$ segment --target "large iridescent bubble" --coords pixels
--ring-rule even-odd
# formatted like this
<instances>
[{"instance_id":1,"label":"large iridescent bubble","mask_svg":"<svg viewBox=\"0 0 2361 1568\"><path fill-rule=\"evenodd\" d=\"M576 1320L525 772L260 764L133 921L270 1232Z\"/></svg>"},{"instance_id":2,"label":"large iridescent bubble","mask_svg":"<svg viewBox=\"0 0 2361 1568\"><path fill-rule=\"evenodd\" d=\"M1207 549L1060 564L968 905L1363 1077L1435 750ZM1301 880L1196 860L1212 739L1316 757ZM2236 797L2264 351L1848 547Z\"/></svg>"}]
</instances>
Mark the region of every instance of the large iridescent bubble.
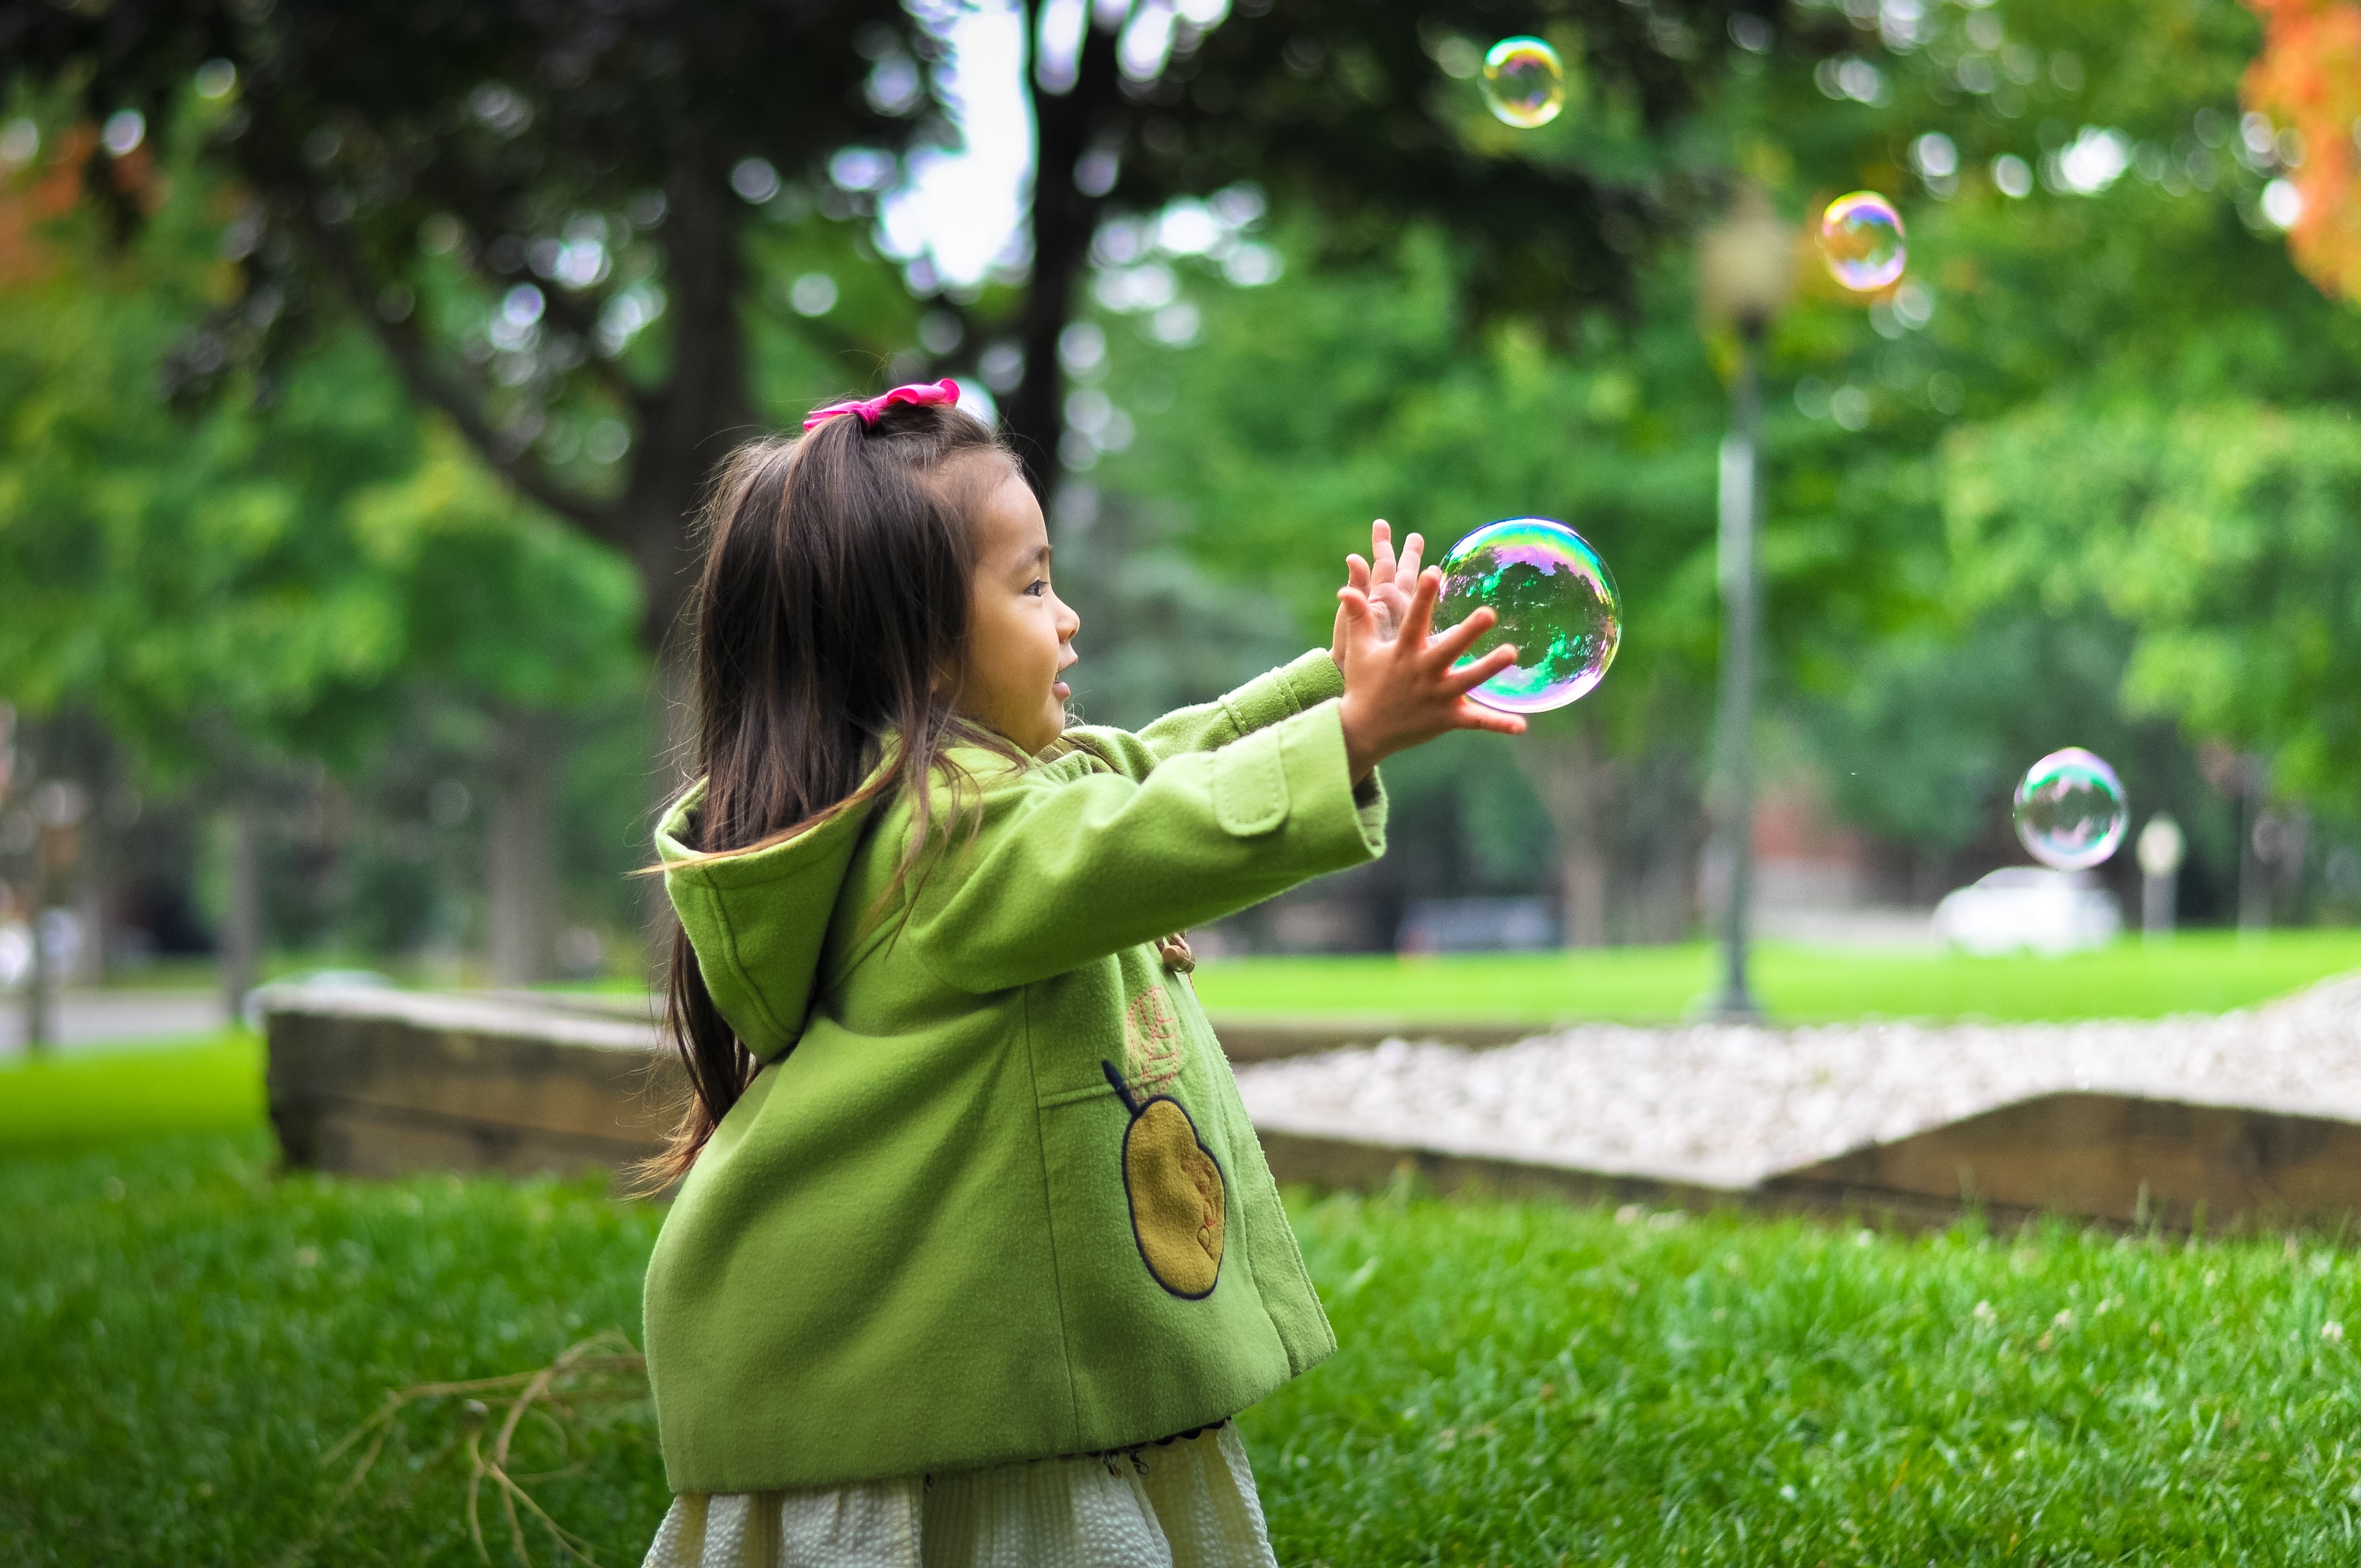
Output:
<instances>
[{"instance_id":1,"label":"large iridescent bubble","mask_svg":"<svg viewBox=\"0 0 2361 1568\"><path fill-rule=\"evenodd\" d=\"M1521 36L1504 38L1493 45L1484 59L1480 79L1485 100L1494 115L1508 125L1523 129L1536 128L1556 118L1564 104L1564 79L1562 64L1555 49L1541 38Z\"/></svg>"},{"instance_id":2,"label":"large iridescent bubble","mask_svg":"<svg viewBox=\"0 0 2361 1568\"><path fill-rule=\"evenodd\" d=\"M1490 606L1500 619L1470 649L1471 660L1505 642L1516 645L1519 662L1470 694L1488 707L1516 713L1535 713L1568 705L1590 692L1603 677L1620 643L1620 598L1603 559L1587 541L1565 524L1542 518L1515 518L1491 523L1458 540L1443 560L1444 586L1434 619L1437 631L1457 624L1479 606Z\"/></svg>"},{"instance_id":3,"label":"large iridescent bubble","mask_svg":"<svg viewBox=\"0 0 2361 1568\"><path fill-rule=\"evenodd\" d=\"M1892 203L1877 192L1862 191L1839 197L1826 210L1819 226L1819 247L1828 269L1838 282L1849 290L1864 292L1883 289L1902 278L1907 262L1903 223Z\"/></svg>"},{"instance_id":4,"label":"large iridescent bubble","mask_svg":"<svg viewBox=\"0 0 2361 1568\"><path fill-rule=\"evenodd\" d=\"M2082 748L2068 748L2043 757L2028 770L2015 795L2014 821L2019 839L2036 860L2057 870L2086 870L2103 862L2117 850L2125 835L2128 815L2124 788L2114 772L2106 762Z\"/></svg>"}]
</instances>

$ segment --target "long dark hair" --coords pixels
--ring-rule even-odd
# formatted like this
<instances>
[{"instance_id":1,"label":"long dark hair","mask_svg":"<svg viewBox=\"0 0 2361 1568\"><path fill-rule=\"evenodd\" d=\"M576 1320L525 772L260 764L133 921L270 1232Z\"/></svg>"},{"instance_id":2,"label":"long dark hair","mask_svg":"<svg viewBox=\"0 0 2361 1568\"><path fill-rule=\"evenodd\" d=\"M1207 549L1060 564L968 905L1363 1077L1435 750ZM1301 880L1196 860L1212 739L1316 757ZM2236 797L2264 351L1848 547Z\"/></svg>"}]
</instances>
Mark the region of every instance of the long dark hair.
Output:
<instances>
[{"instance_id":1,"label":"long dark hair","mask_svg":"<svg viewBox=\"0 0 2361 1568\"><path fill-rule=\"evenodd\" d=\"M993 487L1017 471L1012 453L983 421L952 407L894 405L870 424L852 413L831 418L798 438L765 438L742 446L723 465L701 520L707 555L692 601L697 726L694 765L707 790L686 828L685 846L704 856L743 852L783 840L853 805L901 789L910 794L917 823L898 874L907 874L929 839L932 776L950 740L980 737L949 706L967 654L976 511ZM675 927L665 1033L685 1071L692 1094L664 1151L638 1168L644 1189L661 1189L683 1176L752 1079L757 1063L713 1003L685 930Z\"/></svg>"}]
</instances>

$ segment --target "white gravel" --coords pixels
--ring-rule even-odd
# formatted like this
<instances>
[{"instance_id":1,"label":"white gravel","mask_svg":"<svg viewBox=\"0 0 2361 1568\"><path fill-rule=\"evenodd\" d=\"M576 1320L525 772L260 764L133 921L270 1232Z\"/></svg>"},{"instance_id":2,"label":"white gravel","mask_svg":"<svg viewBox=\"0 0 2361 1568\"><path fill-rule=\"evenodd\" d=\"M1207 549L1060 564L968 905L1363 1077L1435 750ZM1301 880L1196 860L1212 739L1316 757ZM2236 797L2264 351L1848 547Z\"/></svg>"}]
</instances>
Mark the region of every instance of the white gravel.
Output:
<instances>
[{"instance_id":1,"label":"white gravel","mask_svg":"<svg viewBox=\"0 0 2361 1568\"><path fill-rule=\"evenodd\" d=\"M1402 1041L1241 1067L1236 1078L1258 1127L1738 1187L1863 1146L1897 1138L2042 1092L2079 1088L2361 1119L2361 974L2354 974L2254 1010L2152 1020L2039 1025L1883 1023L1776 1029L1710 1025L1659 1029L1593 1024L1488 1050Z\"/></svg>"}]
</instances>

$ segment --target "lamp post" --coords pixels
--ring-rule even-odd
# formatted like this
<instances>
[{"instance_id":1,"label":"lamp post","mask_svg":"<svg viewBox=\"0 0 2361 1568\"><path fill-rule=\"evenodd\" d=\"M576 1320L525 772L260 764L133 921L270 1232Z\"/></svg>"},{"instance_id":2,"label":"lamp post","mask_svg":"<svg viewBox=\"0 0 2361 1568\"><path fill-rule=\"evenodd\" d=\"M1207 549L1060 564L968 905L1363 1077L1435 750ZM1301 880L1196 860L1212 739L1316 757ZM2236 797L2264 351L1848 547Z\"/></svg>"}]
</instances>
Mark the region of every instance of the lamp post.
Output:
<instances>
[{"instance_id":1,"label":"lamp post","mask_svg":"<svg viewBox=\"0 0 2361 1568\"><path fill-rule=\"evenodd\" d=\"M1720 447L1719 471L1719 580L1725 617L1717 737L1718 854L1728 879L1720 939L1721 973L1718 989L1705 1004L1705 1015L1722 1022L1760 1022L1763 1015L1748 981L1752 864L1752 826L1753 795L1752 734L1760 594L1754 548L1759 521L1761 397L1758 363L1766 329L1787 302L1793 280L1794 239L1760 187L1749 181L1738 186L1726 218L1702 236L1699 252L1701 306L1708 320L1730 323L1737 333L1741 355L1731 387L1729 433Z\"/></svg>"},{"instance_id":2,"label":"lamp post","mask_svg":"<svg viewBox=\"0 0 2361 1568\"><path fill-rule=\"evenodd\" d=\"M2160 811L2150 817L2136 840L2136 857L2142 873L2142 923L2144 941L2153 942L2170 938L2174 926L2176 878L2185 858L2186 839L2174 818Z\"/></svg>"}]
</instances>

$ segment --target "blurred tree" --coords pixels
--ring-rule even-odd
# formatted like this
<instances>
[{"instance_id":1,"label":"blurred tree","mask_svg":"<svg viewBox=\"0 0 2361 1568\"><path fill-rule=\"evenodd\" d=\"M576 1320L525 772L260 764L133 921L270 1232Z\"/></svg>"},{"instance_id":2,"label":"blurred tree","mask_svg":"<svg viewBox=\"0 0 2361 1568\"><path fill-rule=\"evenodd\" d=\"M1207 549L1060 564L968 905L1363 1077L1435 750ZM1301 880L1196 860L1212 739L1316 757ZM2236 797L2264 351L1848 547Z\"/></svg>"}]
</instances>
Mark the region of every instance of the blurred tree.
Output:
<instances>
[{"instance_id":1,"label":"blurred tree","mask_svg":"<svg viewBox=\"0 0 2361 1568\"><path fill-rule=\"evenodd\" d=\"M1412 4L1362 0L1142 0L1137 4L1025 0L1026 30L1036 45L1027 82L1038 137L1029 225L1030 285L1016 323L1025 370L1007 409L1010 429L1036 453L1036 482L1048 490L1064 423L1059 346L1092 254L1118 265L1139 258L1135 243L1102 237L1107 217L1149 214L1242 181L1259 182L1290 213L1320 213L1319 242L1328 258L1389 254L1405 224L1431 223L1455 236L1466 267L1471 320L1512 312L1566 329L1593 305L1631 303L1631 283L1654 244L1689 221L1699 168L1682 157L1677 127L1730 46L1725 27L1738 0L1633 5L1583 0L1548 5L1544 30L1567 65L1565 109L1548 127L1519 132L1490 117L1471 81L1493 39L1537 26L1532 8L1488 0ZM1170 216L1176 239L1202 250L1218 235L1193 205Z\"/></svg>"},{"instance_id":2,"label":"blurred tree","mask_svg":"<svg viewBox=\"0 0 2361 1568\"><path fill-rule=\"evenodd\" d=\"M57 215L0 262L0 579L11 584L10 613L0 620L0 687L30 709L92 708L137 751L152 779L192 781L235 817L232 889L252 888L261 794L313 758L349 773L367 767L421 688L518 718L590 703L639 679L631 637L640 606L630 569L489 481L431 421L423 422L366 340L331 322L272 373L267 398L251 373L236 372L211 397L172 408L159 394L187 320L236 287L214 262L216 188L185 167L170 181L149 170L130 192L149 212L130 247L101 244L93 211L51 200ZM539 833L503 873L520 883L511 915L546 921L531 901L547 859ZM40 204L44 184L79 172L56 163L0 191L0 220ZM231 947L251 958L258 905L234 896Z\"/></svg>"},{"instance_id":3,"label":"blurred tree","mask_svg":"<svg viewBox=\"0 0 2361 1568\"><path fill-rule=\"evenodd\" d=\"M1669 268L1647 284L1637 323L1593 313L1574 354L1554 352L1538 323L1505 318L1471 343L1463 328L1466 274L1447 236L1422 227L1379 261L1293 269L1268 286L1230 291L1206 279L1203 342L1181 351L1112 329L1104 390L1143 412L1141 438L1093 470L1093 478L1186 521L1174 534L1215 579L1275 594L1294 612L1297 635L1323 642L1346 550L1366 550L1370 517L1426 535L1431 562L1474 525L1523 510L1568 519L1603 551L1625 598L1624 642L1607 681L1575 710L1543 719L1524 740L1485 752L1488 767L1519 766L1554 825L1570 938L1580 942L1684 937L1692 922L1703 736L1716 635L1710 499L1720 404L1710 363L1684 307L1684 273ZM1466 808L1499 817L1471 784ZM1086 604L1082 681L1093 654Z\"/></svg>"},{"instance_id":4,"label":"blurred tree","mask_svg":"<svg viewBox=\"0 0 2361 1568\"><path fill-rule=\"evenodd\" d=\"M2294 135L2288 179L2299 203L2289 237L2298 265L2325 291L2349 301L2361 301L2361 171L2355 138L2361 125L2361 5L2347 0L2248 0L2265 23L2263 48L2245 75L2242 96L2252 108Z\"/></svg>"},{"instance_id":5,"label":"blurred tree","mask_svg":"<svg viewBox=\"0 0 2361 1568\"><path fill-rule=\"evenodd\" d=\"M2352 810L2361 775L2361 450L2351 409L2285 411L2238 402L2165 410L2137 402L2124 406L2045 405L1960 437L1949 451L1949 509L1963 591L1975 602L2035 600L2058 615L2101 608L2135 631L2124 689L2135 711L2168 715L2197 735L2276 756L2276 784L2289 794Z\"/></svg>"},{"instance_id":6,"label":"blurred tree","mask_svg":"<svg viewBox=\"0 0 2361 1568\"><path fill-rule=\"evenodd\" d=\"M138 0L97 13L26 6L0 13L5 81L63 86L119 141L212 100L207 142L255 197L224 234L247 287L193 337L184 358L200 379L287 332L324 281L369 321L413 396L435 406L520 492L631 557L642 574L651 647L671 629L688 581L687 514L722 447L761 416L748 374L744 214L784 195L783 179L825 167L839 216L863 217L893 180L896 149L957 138L944 118L916 119L948 86L928 73L952 12L912 16L886 0L833 5L365 6ZM1554 132L1521 140L1478 110L1466 79L1489 38L1531 18L1493 0L1454 0L1439 8L1290 0L1240 8L1027 0L1037 157L1023 299L978 302L983 325L1013 309L1023 366L1006 416L1047 495L1065 421L1058 346L1101 217L1249 179L1345 214L1361 247L1421 214L1461 234L1477 261L1478 302L1565 316L1588 302L1620 299L1651 236L1679 221L1679 166L1653 148L1722 47L1725 0L1633 7L1586 0L1550 24L1573 69L1569 113ZM89 185L128 223L137 212L95 160Z\"/></svg>"},{"instance_id":7,"label":"blurred tree","mask_svg":"<svg viewBox=\"0 0 2361 1568\"><path fill-rule=\"evenodd\" d=\"M2280 784L2329 806L2352 787L2334 739L2335 703L2315 709L2290 636L2341 637L2334 605L2354 593L2361 565L2322 542L2316 513L2339 504L2331 436L2361 405L2361 316L2323 297L2290 262L2283 181L2312 173L2314 139L2238 103L2274 67L2254 15L2226 0L2177 0L2162 5L1928 7L1911 16L1797 12L1824 66L1757 79L1760 159L1777 154L1805 208L1856 183L1895 192L1910 224L1911 274L1880 297L1847 302L1827 284L1786 322L1781 344L1796 409L1782 435L1773 538L1877 511L1904 593L1848 639L1783 615L1800 696L1846 814L1888 835L2007 855L2006 794L2026 761L2062 743L2114 746L2141 813L2169 802L2226 886L2239 853L2228 806L2192 765L2199 742L2288 754ZM2219 575L2194 579L2191 549L2210 553ZM2303 505L2264 500L2277 484ZM1773 614L1795 599L1774 583Z\"/></svg>"},{"instance_id":8,"label":"blurred tree","mask_svg":"<svg viewBox=\"0 0 2361 1568\"><path fill-rule=\"evenodd\" d=\"M1968 593L2004 543L2087 585L2090 568L2062 496L1967 534L1945 529L1967 468L1942 444L1956 429L1991 457L2059 410L2042 461L2074 473L2073 410L2138 409L2162 433L2177 405L2240 398L2316 411L2323 433L2361 398L2361 321L2323 299L2290 264L2262 194L2294 149L2238 118L2237 86L2258 38L2255 20L2230 0L2050 8L2001 5L1793 9L1785 37L1749 27L1692 134L1698 165L1748 169L1802 216L1862 185L1893 192L1907 215L1913 265L1902 284L1870 297L1845 293L1807 257L1803 296L1775 334L1765 564L1774 712L1805 728L1839 811L1880 836L1920 844L1936 878L2007 855L2007 788L2032 756L2070 741L2114 746L2146 803L2171 800L2209 853L2235 855L2190 756L2194 741L2308 748L2300 670L2272 676L2289 694L2230 726L2225 705L2159 704L2134 651L2162 645L2163 610L2110 598ZM1167 265L1205 310L1202 345L1179 353L1123 333L1122 291L1098 290L1111 367L1085 376L1093 420L1132 444L1092 475L1104 490L1159 499L1209 575L1283 591L1306 637L1324 627L1337 557L1374 512L1447 540L1477 523L1523 510L1566 517L1598 543L1625 589L1625 650L1599 693L1517 746L1554 817L1574 934L1685 931L1686 894L1651 903L1651 867L1677 890L1689 873L1714 642L1712 472L1726 345L1698 337L1677 249L1640 287L1631 314L1590 309L1561 337L1543 313L1487 312L1476 302L1483 269L1455 233L1419 230L1356 263L1329 230L1281 229L1294 271L1270 288L1231 291L1148 232L1127 265ZM2297 549L2319 579L2254 570L2192 621L2271 667L2277 644L2356 580L2333 550L2268 543L2277 523L2251 505L2246 549ZM2044 469L2027 463L2000 504L2033 505ZM2292 766L2281 776L2338 788L2333 775ZM2228 441L2228 424L2198 421L2188 433Z\"/></svg>"},{"instance_id":9,"label":"blurred tree","mask_svg":"<svg viewBox=\"0 0 2361 1568\"><path fill-rule=\"evenodd\" d=\"M115 153L188 115L250 199L222 228L222 253L238 267L238 286L191 334L175 360L183 389L274 361L332 291L370 326L412 398L441 411L489 466L527 498L631 560L643 586L646 643L663 641L692 578L687 519L716 460L757 422L741 313L749 288L741 237L750 204L779 191L778 165L799 168L853 140L898 146L910 125L864 100L863 28L893 40L910 25L890 0L818 6L780 3L516 5L135 0L93 11L26 5L0 11L0 87L70 93ZM137 215L107 159L86 162L88 189L127 224Z\"/></svg>"}]
</instances>

